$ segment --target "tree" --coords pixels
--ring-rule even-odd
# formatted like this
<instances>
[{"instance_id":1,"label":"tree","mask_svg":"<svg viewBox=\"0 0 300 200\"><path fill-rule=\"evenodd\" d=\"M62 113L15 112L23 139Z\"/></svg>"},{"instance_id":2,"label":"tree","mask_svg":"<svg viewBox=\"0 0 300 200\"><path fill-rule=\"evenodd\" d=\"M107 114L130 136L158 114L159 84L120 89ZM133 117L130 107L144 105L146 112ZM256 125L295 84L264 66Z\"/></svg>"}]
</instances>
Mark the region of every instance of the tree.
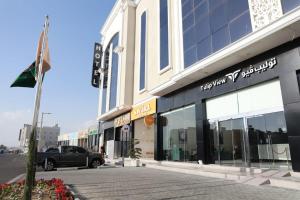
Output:
<instances>
[{"instance_id":1,"label":"tree","mask_svg":"<svg viewBox=\"0 0 300 200\"><path fill-rule=\"evenodd\" d=\"M7 146L6 146L2 144L0 145L0 149L7 150L8 149Z\"/></svg>"}]
</instances>

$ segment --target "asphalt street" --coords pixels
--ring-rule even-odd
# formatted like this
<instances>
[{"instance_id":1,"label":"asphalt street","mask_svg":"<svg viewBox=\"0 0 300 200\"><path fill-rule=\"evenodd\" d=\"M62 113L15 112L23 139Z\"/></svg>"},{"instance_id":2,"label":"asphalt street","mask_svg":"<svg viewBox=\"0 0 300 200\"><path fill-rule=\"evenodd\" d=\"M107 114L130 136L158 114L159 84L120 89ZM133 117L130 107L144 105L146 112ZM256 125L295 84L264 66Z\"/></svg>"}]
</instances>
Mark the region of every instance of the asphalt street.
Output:
<instances>
[{"instance_id":1,"label":"asphalt street","mask_svg":"<svg viewBox=\"0 0 300 200\"><path fill-rule=\"evenodd\" d=\"M26 172L26 164L25 160L26 160L24 155L12 154L0 154L0 183L5 183L10 180L21 174Z\"/></svg>"},{"instance_id":2,"label":"asphalt street","mask_svg":"<svg viewBox=\"0 0 300 200\"><path fill-rule=\"evenodd\" d=\"M74 191L79 194L79 199L99 200L103 199L108 200L149 200L167 200L171 199L208 200L263 200L269 199L276 200L300 200L300 191L279 188L268 186L253 186L222 179L211 178L199 176L147 168L142 168L129 167L125 168L110 168L92 169L68 171L41 172L36 176L40 178L50 179L55 177L63 179L65 183L71 185Z\"/></svg>"}]
</instances>

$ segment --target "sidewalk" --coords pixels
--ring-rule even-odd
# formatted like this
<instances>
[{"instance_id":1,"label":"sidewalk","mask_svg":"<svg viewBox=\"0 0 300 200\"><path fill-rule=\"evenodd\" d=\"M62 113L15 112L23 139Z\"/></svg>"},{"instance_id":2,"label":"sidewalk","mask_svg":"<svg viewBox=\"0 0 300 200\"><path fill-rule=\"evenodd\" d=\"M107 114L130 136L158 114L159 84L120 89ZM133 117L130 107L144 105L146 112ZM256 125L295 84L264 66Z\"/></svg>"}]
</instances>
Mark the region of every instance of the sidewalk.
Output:
<instances>
[{"instance_id":1,"label":"sidewalk","mask_svg":"<svg viewBox=\"0 0 300 200\"><path fill-rule=\"evenodd\" d=\"M148 168L163 170L168 171L193 175L197 175L206 177L217 178L236 181L236 182L246 184L258 186L263 185L267 185L292 189L300 190L300 173L292 172L287 169L285 170L280 170L265 168L254 168L236 167L230 166L212 165L205 165L194 163L172 162L166 161L144 160L141 159L141 165L142 165ZM106 163L110 165L122 166L122 161L119 159L111 160L107 159ZM129 163L130 159L124 162Z\"/></svg>"},{"instance_id":2,"label":"sidewalk","mask_svg":"<svg viewBox=\"0 0 300 200\"><path fill-rule=\"evenodd\" d=\"M107 200L120 199L128 199L132 200L137 199L141 200L146 199L194 199L209 200L213 199L232 200L254 200L252 199L261 200L265 199L280 200L296 200L300 199L300 191L273 187L267 185L257 186L249 185L226 179L214 178L202 176L168 171L142 167L118 167L116 168L111 168L91 169L71 171L63 171L43 172L37 173L37 178L41 178L50 179L54 177L61 178L73 189L80 199L103 199Z\"/></svg>"}]
</instances>

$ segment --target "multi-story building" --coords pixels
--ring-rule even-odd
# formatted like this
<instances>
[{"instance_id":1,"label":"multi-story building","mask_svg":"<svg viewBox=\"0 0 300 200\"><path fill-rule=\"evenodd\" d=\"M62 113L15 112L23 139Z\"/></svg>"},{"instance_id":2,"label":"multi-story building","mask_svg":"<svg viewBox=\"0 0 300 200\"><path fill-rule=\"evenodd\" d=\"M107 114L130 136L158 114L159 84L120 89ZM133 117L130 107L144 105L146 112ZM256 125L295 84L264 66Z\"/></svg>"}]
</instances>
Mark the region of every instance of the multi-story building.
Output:
<instances>
[{"instance_id":1,"label":"multi-story building","mask_svg":"<svg viewBox=\"0 0 300 200\"><path fill-rule=\"evenodd\" d=\"M38 143L37 150L39 151L43 151L50 147L57 147L58 137L60 133L60 128L57 123L55 126L49 127L43 126L41 130L41 128L37 128L37 137ZM21 130L20 128L20 133L19 138L20 146L23 150L26 153L28 150L29 140L31 132L32 126L28 124L24 124L24 126Z\"/></svg>"},{"instance_id":2,"label":"multi-story building","mask_svg":"<svg viewBox=\"0 0 300 200\"><path fill-rule=\"evenodd\" d=\"M115 149L118 141L125 140L121 133L130 126L129 138L139 139L144 158L173 161L190 162L197 161L203 164L213 164L239 166L270 167L286 167L291 165L294 171L300 171L300 127L296 125L300 117L300 37L300 0L180 0L176 1L170 0L117 0L101 31L104 53L101 71L98 119L100 123L101 142L108 149Z\"/></svg>"}]
</instances>

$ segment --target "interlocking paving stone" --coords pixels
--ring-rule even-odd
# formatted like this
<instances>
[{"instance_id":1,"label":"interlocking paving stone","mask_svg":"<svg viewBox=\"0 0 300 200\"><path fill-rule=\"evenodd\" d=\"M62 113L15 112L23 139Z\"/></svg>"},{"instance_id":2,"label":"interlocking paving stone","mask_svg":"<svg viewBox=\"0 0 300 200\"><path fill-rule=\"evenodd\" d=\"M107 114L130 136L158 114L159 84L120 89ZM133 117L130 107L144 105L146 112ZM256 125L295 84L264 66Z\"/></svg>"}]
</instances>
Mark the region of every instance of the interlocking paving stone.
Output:
<instances>
[{"instance_id":1,"label":"interlocking paving stone","mask_svg":"<svg viewBox=\"0 0 300 200\"><path fill-rule=\"evenodd\" d=\"M195 199L208 200L264 200L268 199L277 200L296 200L300 199L300 191L278 188L267 186L254 186L243 184L228 180L204 177L160 170L155 169L127 167L128 168L111 168L88 170L81 170L57 172L38 173L37 177L48 179L55 177L62 178L66 184L70 184L80 195L81 199L102 200L151 200L186 199L191 200Z\"/></svg>"}]
</instances>

